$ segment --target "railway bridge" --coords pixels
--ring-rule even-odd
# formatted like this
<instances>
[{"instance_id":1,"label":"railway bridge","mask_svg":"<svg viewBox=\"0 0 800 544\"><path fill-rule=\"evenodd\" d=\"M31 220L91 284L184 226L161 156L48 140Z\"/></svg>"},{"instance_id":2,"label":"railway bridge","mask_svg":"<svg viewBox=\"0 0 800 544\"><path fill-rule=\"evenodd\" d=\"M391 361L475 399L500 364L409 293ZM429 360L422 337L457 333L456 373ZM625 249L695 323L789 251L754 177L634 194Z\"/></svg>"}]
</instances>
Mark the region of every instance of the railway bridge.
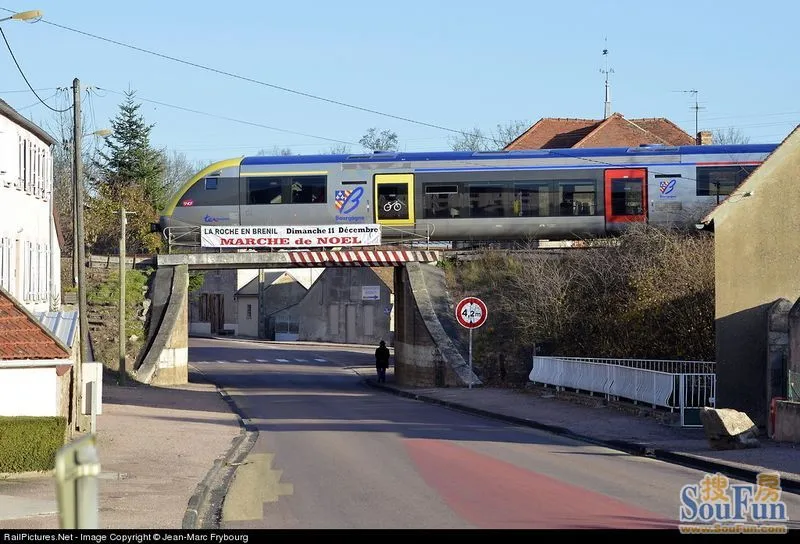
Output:
<instances>
[{"instance_id":1,"label":"railway bridge","mask_svg":"<svg viewBox=\"0 0 800 544\"><path fill-rule=\"evenodd\" d=\"M151 309L150 327L144 356L133 371L134 378L143 383L170 385L188 383L188 288L189 270L241 269L360 266L393 268L395 300L395 378L400 384L420 386L457 386L482 383L470 370L464 345L458 340L459 327L454 316L452 302L447 295L443 271L435 265L441 260L441 251L402 249L343 250L333 251L297 251L164 254L157 257Z\"/></svg>"}]
</instances>

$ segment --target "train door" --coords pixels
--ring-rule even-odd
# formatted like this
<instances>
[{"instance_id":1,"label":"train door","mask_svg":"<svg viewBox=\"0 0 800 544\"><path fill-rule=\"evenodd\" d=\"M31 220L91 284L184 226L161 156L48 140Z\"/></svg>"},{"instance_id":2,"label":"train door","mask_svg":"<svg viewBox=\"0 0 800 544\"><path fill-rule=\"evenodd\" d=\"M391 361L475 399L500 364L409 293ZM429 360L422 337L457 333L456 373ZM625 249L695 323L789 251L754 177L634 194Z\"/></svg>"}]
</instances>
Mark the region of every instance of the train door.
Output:
<instances>
[{"instance_id":1,"label":"train door","mask_svg":"<svg viewBox=\"0 0 800 544\"><path fill-rule=\"evenodd\" d=\"M404 226L413 225L415 221L414 212L414 174L376 174L374 178L375 184L375 219L378 224L390 226Z\"/></svg>"},{"instance_id":2,"label":"train door","mask_svg":"<svg viewBox=\"0 0 800 544\"><path fill-rule=\"evenodd\" d=\"M604 176L605 198L605 218L607 227L615 223L645 222L647 218L647 195L646 186L647 174L645 169L607 169Z\"/></svg>"}]
</instances>

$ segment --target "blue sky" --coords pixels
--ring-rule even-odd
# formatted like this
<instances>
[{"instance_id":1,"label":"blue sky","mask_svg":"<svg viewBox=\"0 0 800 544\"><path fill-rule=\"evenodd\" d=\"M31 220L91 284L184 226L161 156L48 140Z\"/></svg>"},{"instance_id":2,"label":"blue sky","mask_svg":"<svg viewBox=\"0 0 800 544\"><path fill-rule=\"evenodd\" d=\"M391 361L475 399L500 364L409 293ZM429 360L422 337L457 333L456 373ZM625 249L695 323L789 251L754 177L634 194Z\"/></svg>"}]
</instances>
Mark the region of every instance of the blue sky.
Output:
<instances>
[{"instance_id":1,"label":"blue sky","mask_svg":"<svg viewBox=\"0 0 800 544\"><path fill-rule=\"evenodd\" d=\"M370 126L397 132L401 151L448 150L454 132L478 127L491 132L498 123L554 117L603 118L605 47L608 51L613 109L628 117L667 117L692 135L696 129L692 94L677 91L698 89L700 130L737 129L753 143L778 142L800 123L800 73L795 32L800 15L800 3L727 1L615 2L590 1L548 2L508 0L504 2L409 0L402 2L243 1L235 3L139 0L136 4L104 1L0 0L0 16L31 9L41 9L44 19L32 24L10 20L0 24L23 72L40 97L56 109L68 106L71 94L65 91L77 76L88 91L82 94L88 132L108 127L128 89L135 90L145 121L155 124L151 136L152 145L184 153L190 161L205 162L287 147L296 153L328 152L336 140L349 143L350 151L361 151L358 141ZM0 44L0 97L43 127L52 126L54 115L29 91L4 44ZM242 77L235 78L83 35L56 24ZM270 84L417 122L411 122L330 103L274 88Z\"/></svg>"}]
</instances>

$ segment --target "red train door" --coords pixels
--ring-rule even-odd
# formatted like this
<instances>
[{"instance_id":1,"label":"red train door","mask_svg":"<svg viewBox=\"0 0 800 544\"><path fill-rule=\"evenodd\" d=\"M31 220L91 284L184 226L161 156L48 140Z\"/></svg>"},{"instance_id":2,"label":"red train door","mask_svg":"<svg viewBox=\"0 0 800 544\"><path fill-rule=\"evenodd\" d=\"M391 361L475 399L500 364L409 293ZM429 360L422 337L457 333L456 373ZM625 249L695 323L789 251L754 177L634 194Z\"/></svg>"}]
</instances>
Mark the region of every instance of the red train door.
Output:
<instances>
[{"instance_id":1,"label":"red train door","mask_svg":"<svg viewBox=\"0 0 800 544\"><path fill-rule=\"evenodd\" d=\"M604 178L605 182L605 216L606 224L613 223L645 222L647 218L647 195L646 186L647 174L645 169L606 169Z\"/></svg>"}]
</instances>

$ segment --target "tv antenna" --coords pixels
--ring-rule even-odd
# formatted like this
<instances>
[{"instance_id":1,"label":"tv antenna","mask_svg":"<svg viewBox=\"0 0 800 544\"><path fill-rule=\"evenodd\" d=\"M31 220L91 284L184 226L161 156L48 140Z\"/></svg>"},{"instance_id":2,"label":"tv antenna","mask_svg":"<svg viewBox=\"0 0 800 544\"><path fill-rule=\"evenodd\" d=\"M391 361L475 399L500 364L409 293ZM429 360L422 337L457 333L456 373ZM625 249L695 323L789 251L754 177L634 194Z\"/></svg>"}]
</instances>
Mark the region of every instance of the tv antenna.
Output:
<instances>
[{"instance_id":1,"label":"tv antenna","mask_svg":"<svg viewBox=\"0 0 800 544\"><path fill-rule=\"evenodd\" d=\"M608 68L608 59L607 36L605 39L606 47L602 50L602 54L605 60L605 67L600 69L600 72L605 75L605 98L604 119L610 117L611 113L610 87L609 80L609 74L614 73L613 68Z\"/></svg>"},{"instance_id":2,"label":"tv antenna","mask_svg":"<svg viewBox=\"0 0 800 544\"><path fill-rule=\"evenodd\" d=\"M695 89L689 90L674 91L677 92L688 93L694 95L694 105L690 107L695 111L695 138L699 133L699 110L706 108L699 106L699 91Z\"/></svg>"}]
</instances>

